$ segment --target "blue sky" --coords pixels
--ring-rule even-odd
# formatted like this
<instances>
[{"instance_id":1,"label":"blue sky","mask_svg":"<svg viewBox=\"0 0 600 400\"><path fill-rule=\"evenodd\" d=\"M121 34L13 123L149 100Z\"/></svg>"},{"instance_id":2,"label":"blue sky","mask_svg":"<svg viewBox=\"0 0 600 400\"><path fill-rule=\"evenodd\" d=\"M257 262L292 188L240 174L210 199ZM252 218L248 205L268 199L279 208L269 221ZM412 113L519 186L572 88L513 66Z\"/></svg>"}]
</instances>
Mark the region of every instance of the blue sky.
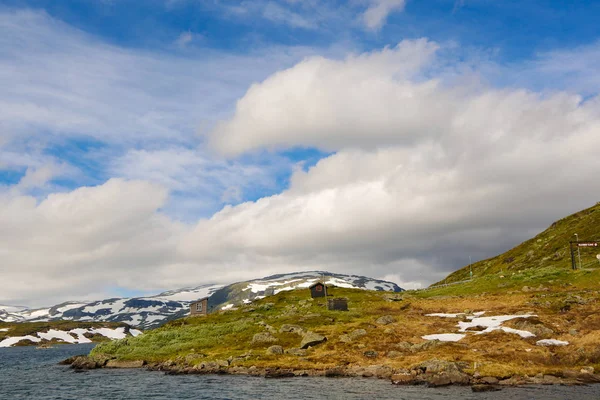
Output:
<instances>
[{"instance_id":1,"label":"blue sky","mask_svg":"<svg viewBox=\"0 0 600 400\"><path fill-rule=\"evenodd\" d=\"M223 99L210 102L200 111L206 115L190 115L173 129L180 129L178 142L188 149L202 144L195 131L205 124L209 127L215 122L215 116L224 116L232 111L235 100L254 82L265 78L276 69L289 66L306 55L317 54L339 57L349 51L362 52L394 45L402 40L424 37L447 46L461 48L453 57L467 58L476 53L500 65L520 64L536 59L541 53L594 44L597 40L596 19L600 12L600 3L592 1L576 1L566 5L561 1L527 1L443 0L398 2L389 12L380 27L371 29L362 22L362 15L369 6L369 1L260 1L252 2L228 1L152 0L148 1L114 0L91 1L83 0L3 0L1 10L5 13L27 10L44 15L46 22L63 25L86 36L86 40L109 45L124 51L135 51L182 60L203 60L218 55L253 56L258 53L276 51L289 53L286 60L277 60L248 76L233 78L227 93L222 93ZM162 145L151 141L136 139L125 144L108 142L85 131L71 132L65 137L54 138L50 129L45 148L36 148L36 152L55 158L69 167L71 173L52 180L56 189L98 184L113 176L106 166L112 157L124 154L128 150ZM287 184L293 163L304 162L305 167L312 165L324 154L317 149L291 149L276 155L279 170L262 187L244 190L230 202L252 200L281 191ZM556 86L562 90L560 81L538 83L532 80L524 84L515 77L490 73L486 78L498 86L520 85L534 88ZM28 164L5 170L0 174L0 184L10 185L23 176ZM213 199L211 205L180 214L182 218L204 217L216 211L223 203ZM169 96L168 81L153 94ZM28 143L17 143L21 151L32 151Z\"/></svg>"},{"instance_id":2,"label":"blue sky","mask_svg":"<svg viewBox=\"0 0 600 400\"><path fill-rule=\"evenodd\" d=\"M214 281L223 281L309 268L357 272L415 287L432 282L464 263L464 250L477 259L496 254L545 226L550 220L591 204L598 196L577 180L547 166L551 159L593 170L593 156L572 160L577 144L593 149L600 78L600 39L597 28L600 6L598 1L378 0L240 0L0 0L0 201L6 211L2 234L14 240L13 248L33 248L52 265L43 270L35 260L16 262L2 272L4 282L21 279L18 270L38 275L40 287L49 287L46 298L58 298L63 288L55 278L57 272L75 268L82 271L76 296L98 296L118 290L129 292L167 289L188 283L175 278L196 267L211 272ZM577 195L565 200L559 189L518 186L524 170L528 181L540 182L562 177ZM512 218L513 201L527 202L542 194L556 201ZM41 301L26 295L3 294L0 286L0 302ZM439 206L463 217L460 222L432 216ZM412 237L443 242L442 250L424 249ZM473 205L467 213L452 196L468 192ZM489 211L479 204L493 194L499 203ZM470 238L488 234L490 242L474 247ZM22 260L24 255L5 246L9 259ZM127 239L110 239L116 230L131 231ZM154 271L156 279L140 280L140 271ZM517 157L524 149L544 157ZM432 193L432 183L448 191ZM410 216L396 215L398 209L410 210ZM79 238L64 249L66 238ZM510 175L518 164L522 175ZM93 282L103 282L91 293ZM495 217L480 218L479 211ZM52 246L47 233L57 240Z\"/></svg>"}]
</instances>

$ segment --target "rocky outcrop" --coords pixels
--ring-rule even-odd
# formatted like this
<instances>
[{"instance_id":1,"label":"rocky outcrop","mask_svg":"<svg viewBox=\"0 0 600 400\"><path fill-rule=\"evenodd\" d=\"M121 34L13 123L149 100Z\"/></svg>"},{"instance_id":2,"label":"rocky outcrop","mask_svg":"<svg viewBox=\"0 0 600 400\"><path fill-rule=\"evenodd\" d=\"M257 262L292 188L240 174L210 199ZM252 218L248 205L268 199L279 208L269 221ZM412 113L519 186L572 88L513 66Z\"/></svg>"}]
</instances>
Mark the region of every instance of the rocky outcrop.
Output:
<instances>
[{"instance_id":1,"label":"rocky outcrop","mask_svg":"<svg viewBox=\"0 0 600 400\"><path fill-rule=\"evenodd\" d=\"M295 333L301 335L304 333L304 329L301 326L297 325L287 324L283 324L279 330L280 333Z\"/></svg>"},{"instance_id":2,"label":"rocky outcrop","mask_svg":"<svg viewBox=\"0 0 600 400\"><path fill-rule=\"evenodd\" d=\"M304 335L300 346L302 349L306 349L310 347L313 347L326 341L328 340L325 336L309 331Z\"/></svg>"},{"instance_id":3,"label":"rocky outcrop","mask_svg":"<svg viewBox=\"0 0 600 400\"><path fill-rule=\"evenodd\" d=\"M386 316L379 317L376 321L377 324L382 325L386 325L394 323L397 321L395 318L389 315L384 315Z\"/></svg>"},{"instance_id":4,"label":"rocky outcrop","mask_svg":"<svg viewBox=\"0 0 600 400\"><path fill-rule=\"evenodd\" d=\"M271 346L266 350L267 354L276 355L280 355L284 353L284 350L282 346L276 345L272 345L274 346Z\"/></svg>"},{"instance_id":5,"label":"rocky outcrop","mask_svg":"<svg viewBox=\"0 0 600 400\"><path fill-rule=\"evenodd\" d=\"M252 344L260 344L277 342L277 338L273 336L270 332L262 332L254 335L252 340Z\"/></svg>"}]
</instances>

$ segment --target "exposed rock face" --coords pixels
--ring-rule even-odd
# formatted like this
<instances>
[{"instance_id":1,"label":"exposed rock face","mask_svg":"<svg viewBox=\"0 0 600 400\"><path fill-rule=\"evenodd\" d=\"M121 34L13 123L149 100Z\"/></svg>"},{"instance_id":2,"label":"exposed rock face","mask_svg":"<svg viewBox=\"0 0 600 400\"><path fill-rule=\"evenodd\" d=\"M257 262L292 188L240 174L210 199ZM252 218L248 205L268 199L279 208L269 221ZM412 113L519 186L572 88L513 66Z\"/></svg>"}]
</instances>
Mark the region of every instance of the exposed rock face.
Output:
<instances>
[{"instance_id":1,"label":"exposed rock face","mask_svg":"<svg viewBox=\"0 0 600 400\"><path fill-rule=\"evenodd\" d=\"M280 355L284 353L283 347L278 345L273 345L268 348L266 352L268 353L266 354Z\"/></svg>"},{"instance_id":2,"label":"exposed rock face","mask_svg":"<svg viewBox=\"0 0 600 400\"><path fill-rule=\"evenodd\" d=\"M300 346L303 349L307 349L307 348L315 346L328 340L327 339L326 337L316 333L309 331L304 336Z\"/></svg>"},{"instance_id":3,"label":"exposed rock face","mask_svg":"<svg viewBox=\"0 0 600 400\"><path fill-rule=\"evenodd\" d=\"M452 385L450 384L461 385L465 385L469 384L471 380L470 376L462 372L466 365L462 363L458 363L433 359L420 364L418 367L424 374L423 378L428 385L434 387Z\"/></svg>"},{"instance_id":4,"label":"exposed rock face","mask_svg":"<svg viewBox=\"0 0 600 400\"><path fill-rule=\"evenodd\" d=\"M258 333L253 336L252 342L253 344L258 343L272 343L277 341L277 338L273 336L270 332L261 332L263 333Z\"/></svg>"},{"instance_id":5,"label":"exposed rock face","mask_svg":"<svg viewBox=\"0 0 600 400\"><path fill-rule=\"evenodd\" d=\"M380 325L387 325L393 323L395 323L397 320L393 317L389 315L386 315L381 317L376 320L376 323Z\"/></svg>"}]
</instances>

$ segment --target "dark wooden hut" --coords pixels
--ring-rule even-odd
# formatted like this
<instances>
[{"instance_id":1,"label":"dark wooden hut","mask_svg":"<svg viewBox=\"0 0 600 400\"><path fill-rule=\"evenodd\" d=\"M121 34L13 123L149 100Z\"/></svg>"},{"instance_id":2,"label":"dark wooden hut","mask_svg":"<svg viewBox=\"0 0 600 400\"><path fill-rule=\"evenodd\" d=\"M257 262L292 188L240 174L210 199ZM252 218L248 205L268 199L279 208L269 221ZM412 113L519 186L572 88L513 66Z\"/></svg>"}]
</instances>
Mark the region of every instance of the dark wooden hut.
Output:
<instances>
[{"instance_id":1,"label":"dark wooden hut","mask_svg":"<svg viewBox=\"0 0 600 400\"><path fill-rule=\"evenodd\" d=\"M190 306L190 315L194 316L203 315L207 315L208 313L208 297L206 297L191 303Z\"/></svg>"},{"instance_id":2,"label":"dark wooden hut","mask_svg":"<svg viewBox=\"0 0 600 400\"><path fill-rule=\"evenodd\" d=\"M326 286L321 282L317 282L312 285L309 288L311 292L311 297L314 298L322 297L326 297Z\"/></svg>"},{"instance_id":3,"label":"dark wooden hut","mask_svg":"<svg viewBox=\"0 0 600 400\"><path fill-rule=\"evenodd\" d=\"M332 298L334 299L329 299L327 300L327 304L328 310L343 311L348 311L348 299L346 298Z\"/></svg>"}]
</instances>

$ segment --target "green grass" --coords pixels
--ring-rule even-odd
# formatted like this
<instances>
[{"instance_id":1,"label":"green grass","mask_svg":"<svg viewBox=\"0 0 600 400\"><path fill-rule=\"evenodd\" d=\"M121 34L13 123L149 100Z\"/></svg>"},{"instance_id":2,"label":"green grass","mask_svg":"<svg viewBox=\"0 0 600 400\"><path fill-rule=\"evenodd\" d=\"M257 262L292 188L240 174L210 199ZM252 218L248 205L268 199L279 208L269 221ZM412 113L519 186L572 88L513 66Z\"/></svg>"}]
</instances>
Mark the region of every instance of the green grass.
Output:
<instances>
[{"instance_id":1,"label":"green grass","mask_svg":"<svg viewBox=\"0 0 600 400\"><path fill-rule=\"evenodd\" d=\"M503 275L509 278L516 274L535 282L552 279L552 277L569 282L573 279L569 242L575 240L574 233L578 234L581 241L587 240L600 241L600 202L594 206L555 222L547 229L533 238L498 256L472 264L473 278L478 278ZM600 269L600 264L596 258L596 254L600 252L600 248L581 248L582 264L587 268L595 270ZM469 279L470 269L468 265L448 275L449 276L432 286ZM528 270L539 270L537 277L524 272Z\"/></svg>"}]
</instances>

